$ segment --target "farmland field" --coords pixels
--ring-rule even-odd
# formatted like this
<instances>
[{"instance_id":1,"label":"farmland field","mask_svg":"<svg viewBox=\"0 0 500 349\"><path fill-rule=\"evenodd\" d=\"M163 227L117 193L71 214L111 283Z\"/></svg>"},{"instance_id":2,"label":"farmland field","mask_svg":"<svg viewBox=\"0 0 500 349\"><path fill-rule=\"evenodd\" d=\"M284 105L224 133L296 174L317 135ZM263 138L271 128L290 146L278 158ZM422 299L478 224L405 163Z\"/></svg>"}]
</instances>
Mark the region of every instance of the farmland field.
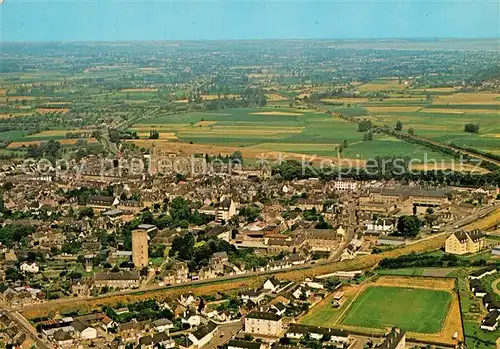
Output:
<instances>
[{"instance_id":1,"label":"farmland field","mask_svg":"<svg viewBox=\"0 0 500 349\"><path fill-rule=\"evenodd\" d=\"M394 127L397 121L401 121L405 132L412 128L416 135L445 143L452 143L457 145L495 154L499 154L500 144L500 94L488 92L472 93L458 92L456 88L443 88L394 90L391 98L379 99L374 98L364 99L359 97L351 98L330 98L322 100L329 104L338 104L344 106L344 110L336 110L347 115L356 116L349 112L349 109L358 109L365 109L366 115L361 118L370 118L374 124ZM382 80L376 83L360 85L357 90L363 91L362 87L368 85L372 88L376 86L393 87L393 83L386 83ZM478 133L468 133L464 131L464 126L469 123L480 125ZM356 105L357 108L345 108L349 105Z\"/></svg>"},{"instance_id":2,"label":"farmland field","mask_svg":"<svg viewBox=\"0 0 500 349\"><path fill-rule=\"evenodd\" d=\"M338 156L336 148L346 140L347 145L341 157L353 159L364 160L377 156L383 156L389 154L396 156L412 156L418 159L431 158L441 161L450 161L450 156L431 151L425 147L404 142L395 138L376 134L372 142L363 142L363 132L359 132L355 124L327 114L299 108L263 108L246 108L228 109L212 112L198 112L166 115L151 119L144 120L132 126L129 130L138 132L141 137L145 137L151 129L158 131L160 140L166 138L170 142L158 142L159 149L172 147L174 141L193 145L212 145L215 152L221 152L220 147L233 147L252 157L260 153L277 152L323 156L334 159ZM146 146L143 141L140 146Z\"/></svg>"},{"instance_id":3,"label":"farmland field","mask_svg":"<svg viewBox=\"0 0 500 349\"><path fill-rule=\"evenodd\" d=\"M394 326L399 327L406 331L421 333L437 333L441 331L450 307L452 297L450 293L446 291L436 290L396 287L376 286L370 286L365 289L354 301L349 311L341 323L345 325L368 328L384 328Z\"/></svg>"}]
</instances>

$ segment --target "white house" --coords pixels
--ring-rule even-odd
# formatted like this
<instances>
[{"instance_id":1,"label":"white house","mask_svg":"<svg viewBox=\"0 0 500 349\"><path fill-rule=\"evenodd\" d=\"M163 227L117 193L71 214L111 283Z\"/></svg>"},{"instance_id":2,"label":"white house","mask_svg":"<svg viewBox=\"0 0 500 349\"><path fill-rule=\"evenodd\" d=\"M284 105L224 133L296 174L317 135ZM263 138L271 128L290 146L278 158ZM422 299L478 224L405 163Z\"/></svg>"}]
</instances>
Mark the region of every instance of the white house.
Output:
<instances>
[{"instance_id":1,"label":"white house","mask_svg":"<svg viewBox=\"0 0 500 349\"><path fill-rule=\"evenodd\" d=\"M343 346L348 345L352 337L349 332L343 330L321 327L310 326L298 324L290 324L289 328L287 332L286 337L296 339L300 339L306 336L310 336L311 339L322 340L324 337L328 337L330 342Z\"/></svg>"},{"instance_id":2,"label":"white house","mask_svg":"<svg viewBox=\"0 0 500 349\"><path fill-rule=\"evenodd\" d=\"M393 220L382 218L381 218L374 221L367 222L366 225L366 231L368 234L375 235L386 235L391 233L394 232L395 226L395 224Z\"/></svg>"},{"instance_id":3,"label":"white house","mask_svg":"<svg viewBox=\"0 0 500 349\"><path fill-rule=\"evenodd\" d=\"M469 277L469 278L473 280L476 279L480 279L484 277L484 276L491 275L497 273L497 269L496 266L489 266L475 271L470 274Z\"/></svg>"},{"instance_id":4,"label":"white house","mask_svg":"<svg viewBox=\"0 0 500 349\"><path fill-rule=\"evenodd\" d=\"M22 272L27 273L37 273L39 272L39 268L36 263L32 263L30 264L25 262L21 264L20 269Z\"/></svg>"},{"instance_id":5,"label":"white house","mask_svg":"<svg viewBox=\"0 0 500 349\"><path fill-rule=\"evenodd\" d=\"M272 292L276 292L279 288L280 284L279 280L275 277L273 276L265 282L263 286L264 290L267 290Z\"/></svg>"},{"instance_id":6,"label":"white house","mask_svg":"<svg viewBox=\"0 0 500 349\"><path fill-rule=\"evenodd\" d=\"M251 301L256 304L263 300L266 295L266 292L261 290L250 290L242 293L240 297L245 303L249 301Z\"/></svg>"},{"instance_id":7,"label":"white house","mask_svg":"<svg viewBox=\"0 0 500 349\"><path fill-rule=\"evenodd\" d=\"M193 344L195 348L200 348L208 343L214 336L217 333L218 329L217 325L212 321L210 321L206 324L198 327L196 331L189 333L188 338Z\"/></svg>"},{"instance_id":8,"label":"white house","mask_svg":"<svg viewBox=\"0 0 500 349\"><path fill-rule=\"evenodd\" d=\"M78 338L83 339L93 339L97 338L97 330L94 328L89 326L87 322L79 320L76 320L71 323L71 325L74 329L74 331Z\"/></svg>"},{"instance_id":9,"label":"white house","mask_svg":"<svg viewBox=\"0 0 500 349\"><path fill-rule=\"evenodd\" d=\"M498 326L498 322L500 321L500 311L498 310L494 310L490 312L489 312L487 316L484 318L480 327L481 329L489 331L494 331L496 330Z\"/></svg>"},{"instance_id":10,"label":"white house","mask_svg":"<svg viewBox=\"0 0 500 349\"><path fill-rule=\"evenodd\" d=\"M160 319L153 321L153 326L154 326L156 331L159 332L168 332L169 330L174 328L173 322L165 318L161 318L163 319Z\"/></svg>"},{"instance_id":11,"label":"white house","mask_svg":"<svg viewBox=\"0 0 500 349\"><path fill-rule=\"evenodd\" d=\"M358 186L358 184L356 181L344 180L346 181L339 180L334 182L334 189L338 191L353 191L357 190Z\"/></svg>"},{"instance_id":12,"label":"white house","mask_svg":"<svg viewBox=\"0 0 500 349\"><path fill-rule=\"evenodd\" d=\"M201 322L201 318L199 315L193 314L192 315L188 315L180 320L182 321L180 322L189 324L192 327L199 326Z\"/></svg>"},{"instance_id":13,"label":"white house","mask_svg":"<svg viewBox=\"0 0 500 349\"><path fill-rule=\"evenodd\" d=\"M245 320L244 327L244 331L247 333L268 336L273 336L275 337L279 336L282 330L282 317L276 314L269 312L263 312L253 311L246 315Z\"/></svg>"},{"instance_id":14,"label":"white house","mask_svg":"<svg viewBox=\"0 0 500 349\"><path fill-rule=\"evenodd\" d=\"M180 296L179 300L178 300L180 304L185 306L187 307L196 301L196 299L193 294L189 294L184 294Z\"/></svg>"}]
</instances>

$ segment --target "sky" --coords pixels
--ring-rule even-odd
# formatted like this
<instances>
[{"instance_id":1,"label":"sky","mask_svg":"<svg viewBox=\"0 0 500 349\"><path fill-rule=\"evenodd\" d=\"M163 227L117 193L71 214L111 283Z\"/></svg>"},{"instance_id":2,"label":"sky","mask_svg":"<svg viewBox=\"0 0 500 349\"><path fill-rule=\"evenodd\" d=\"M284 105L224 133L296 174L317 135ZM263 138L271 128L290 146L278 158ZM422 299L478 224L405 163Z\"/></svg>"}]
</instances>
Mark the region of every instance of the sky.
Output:
<instances>
[{"instance_id":1,"label":"sky","mask_svg":"<svg viewBox=\"0 0 500 349\"><path fill-rule=\"evenodd\" d=\"M306 1L264 0L228 1L186 0L182 1L156 0L151 1L131 0L4 0L0 6L1 32L0 41L5 42L97 41L207 40L232 39L336 39L363 38L451 38L500 37L500 2L473 0L464 1L448 0L441 1L427 0L362 0L339 1L333 0Z\"/></svg>"}]
</instances>

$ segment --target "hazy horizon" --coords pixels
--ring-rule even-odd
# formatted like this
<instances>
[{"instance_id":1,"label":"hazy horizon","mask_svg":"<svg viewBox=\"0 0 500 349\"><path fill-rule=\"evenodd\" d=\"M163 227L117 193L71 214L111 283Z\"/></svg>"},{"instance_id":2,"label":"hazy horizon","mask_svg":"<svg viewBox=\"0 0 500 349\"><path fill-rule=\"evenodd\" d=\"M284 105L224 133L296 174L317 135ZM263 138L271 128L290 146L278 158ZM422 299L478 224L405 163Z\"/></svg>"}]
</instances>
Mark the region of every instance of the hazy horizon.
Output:
<instances>
[{"instance_id":1,"label":"hazy horizon","mask_svg":"<svg viewBox=\"0 0 500 349\"><path fill-rule=\"evenodd\" d=\"M328 40L405 39L492 39L500 37L500 4L495 1L478 2L445 1L437 2L420 0L384 1L371 0L347 2L335 1L313 3L274 1L221 1L217 2L201 1L196 2L152 1L145 2L104 0L100 2L64 0L49 2L38 0L24 1L6 0L0 7L1 24L1 39L2 43L27 42L124 42L232 40L304 40L309 39Z\"/></svg>"}]
</instances>

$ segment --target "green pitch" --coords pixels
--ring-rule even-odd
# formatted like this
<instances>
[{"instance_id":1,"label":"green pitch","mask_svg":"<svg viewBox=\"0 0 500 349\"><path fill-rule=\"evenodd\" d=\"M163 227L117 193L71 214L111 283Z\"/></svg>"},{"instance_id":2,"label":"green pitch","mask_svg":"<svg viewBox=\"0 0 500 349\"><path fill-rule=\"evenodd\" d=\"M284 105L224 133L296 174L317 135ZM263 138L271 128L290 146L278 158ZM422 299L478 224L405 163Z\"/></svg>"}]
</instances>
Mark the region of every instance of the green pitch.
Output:
<instances>
[{"instance_id":1,"label":"green pitch","mask_svg":"<svg viewBox=\"0 0 500 349\"><path fill-rule=\"evenodd\" d=\"M437 333L441 330L447 315L452 299L451 294L445 291L394 287L378 287L368 287L354 302L342 322L345 325L355 326L369 328L383 328L395 326L407 331L422 333Z\"/></svg>"}]
</instances>

